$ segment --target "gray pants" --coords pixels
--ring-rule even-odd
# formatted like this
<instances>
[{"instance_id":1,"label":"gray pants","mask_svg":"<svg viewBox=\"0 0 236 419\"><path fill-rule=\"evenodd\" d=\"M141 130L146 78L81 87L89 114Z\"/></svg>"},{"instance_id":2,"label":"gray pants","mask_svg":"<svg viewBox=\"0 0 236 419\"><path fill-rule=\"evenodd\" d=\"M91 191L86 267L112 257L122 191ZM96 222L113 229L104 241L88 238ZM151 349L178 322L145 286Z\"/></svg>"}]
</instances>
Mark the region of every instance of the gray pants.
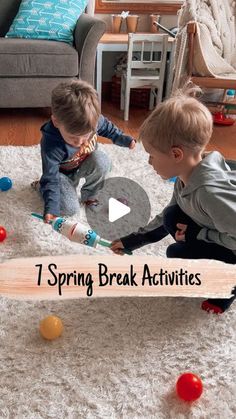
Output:
<instances>
[{"instance_id":1,"label":"gray pants","mask_svg":"<svg viewBox=\"0 0 236 419\"><path fill-rule=\"evenodd\" d=\"M80 208L76 188L78 186L80 179L85 178L85 182L81 189L81 201L83 202L89 199L93 199L96 197L96 193L101 189L103 182L107 173L111 167L111 163L107 155L98 149L97 149L88 157L81 164L77 170L71 174L65 175L60 172L60 207L61 215L71 216L79 212Z\"/></svg>"}]
</instances>

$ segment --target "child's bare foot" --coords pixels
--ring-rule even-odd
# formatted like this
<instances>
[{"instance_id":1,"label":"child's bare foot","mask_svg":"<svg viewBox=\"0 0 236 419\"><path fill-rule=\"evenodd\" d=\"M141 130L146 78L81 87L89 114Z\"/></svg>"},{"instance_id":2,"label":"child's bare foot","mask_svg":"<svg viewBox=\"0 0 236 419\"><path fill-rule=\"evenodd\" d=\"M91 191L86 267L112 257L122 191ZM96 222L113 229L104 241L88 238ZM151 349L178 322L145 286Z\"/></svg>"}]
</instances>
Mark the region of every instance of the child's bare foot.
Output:
<instances>
[{"instance_id":1,"label":"child's bare foot","mask_svg":"<svg viewBox=\"0 0 236 419\"><path fill-rule=\"evenodd\" d=\"M100 202L96 199L89 199L83 202L84 204L84 205L88 206L92 205L96 205L96 207L99 203Z\"/></svg>"},{"instance_id":2,"label":"child's bare foot","mask_svg":"<svg viewBox=\"0 0 236 419\"><path fill-rule=\"evenodd\" d=\"M99 201L96 199L89 199L83 202L83 204L84 204L86 208L90 209L92 211L96 210L96 209L99 205Z\"/></svg>"},{"instance_id":3,"label":"child's bare foot","mask_svg":"<svg viewBox=\"0 0 236 419\"><path fill-rule=\"evenodd\" d=\"M31 183L32 190L33 189L36 191L38 191L40 186L40 181L38 180L34 181Z\"/></svg>"}]
</instances>

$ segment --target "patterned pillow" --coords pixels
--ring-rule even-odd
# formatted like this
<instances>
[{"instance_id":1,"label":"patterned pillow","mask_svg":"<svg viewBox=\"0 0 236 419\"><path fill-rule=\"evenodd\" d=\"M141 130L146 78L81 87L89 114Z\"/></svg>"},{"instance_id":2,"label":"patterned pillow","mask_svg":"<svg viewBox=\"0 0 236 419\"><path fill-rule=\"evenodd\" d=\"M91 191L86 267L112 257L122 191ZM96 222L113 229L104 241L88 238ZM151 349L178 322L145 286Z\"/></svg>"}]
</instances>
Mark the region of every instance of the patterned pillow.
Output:
<instances>
[{"instance_id":1,"label":"patterned pillow","mask_svg":"<svg viewBox=\"0 0 236 419\"><path fill-rule=\"evenodd\" d=\"M6 36L8 38L20 38L41 39L61 41L73 44L73 33L77 20L84 10L87 4L88 0L22 0L19 10Z\"/></svg>"}]
</instances>

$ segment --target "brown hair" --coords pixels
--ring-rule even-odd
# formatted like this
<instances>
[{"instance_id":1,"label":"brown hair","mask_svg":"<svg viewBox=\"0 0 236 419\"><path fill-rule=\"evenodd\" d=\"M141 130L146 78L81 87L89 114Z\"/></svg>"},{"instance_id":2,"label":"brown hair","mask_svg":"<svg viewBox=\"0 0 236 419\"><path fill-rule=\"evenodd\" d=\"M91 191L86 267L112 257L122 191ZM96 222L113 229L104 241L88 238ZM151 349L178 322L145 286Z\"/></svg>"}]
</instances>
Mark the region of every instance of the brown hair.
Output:
<instances>
[{"instance_id":1,"label":"brown hair","mask_svg":"<svg viewBox=\"0 0 236 419\"><path fill-rule=\"evenodd\" d=\"M181 146L190 148L194 152L205 148L211 137L213 125L212 115L205 105L191 95L195 95L201 91L200 88L187 86L181 90L179 90L171 97L165 101L159 104L149 117L145 120L140 129L139 138L148 142L153 148L165 153L169 151L174 146Z\"/></svg>"},{"instance_id":2,"label":"brown hair","mask_svg":"<svg viewBox=\"0 0 236 419\"><path fill-rule=\"evenodd\" d=\"M65 128L69 133L74 134L78 133L82 135L89 133L91 131L95 131L100 113L100 107L97 92L91 85L84 81L80 80L74 80L67 82L62 82L53 89L52 94L51 103L52 113L58 121L63 124Z\"/></svg>"}]
</instances>

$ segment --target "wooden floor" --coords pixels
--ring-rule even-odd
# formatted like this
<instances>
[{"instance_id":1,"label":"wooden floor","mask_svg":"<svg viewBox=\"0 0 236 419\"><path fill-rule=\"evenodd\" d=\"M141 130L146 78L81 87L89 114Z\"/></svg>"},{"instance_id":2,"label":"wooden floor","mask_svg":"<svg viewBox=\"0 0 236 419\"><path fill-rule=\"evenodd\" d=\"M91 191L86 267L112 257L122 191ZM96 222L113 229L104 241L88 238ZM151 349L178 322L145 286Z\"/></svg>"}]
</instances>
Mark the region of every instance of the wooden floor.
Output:
<instances>
[{"instance_id":1,"label":"wooden floor","mask_svg":"<svg viewBox=\"0 0 236 419\"><path fill-rule=\"evenodd\" d=\"M0 145L23 145L27 146L40 143L40 126L49 119L50 115L49 109L0 109ZM129 135L137 137L139 127L142 123L144 119L148 116L149 112L145 109L131 108L130 113L130 120L126 122L123 119L123 113L119 110L118 106L107 102L103 104L102 110L103 114L113 121L117 125ZM226 158L236 159L236 123L230 127L215 126L212 138L208 148L210 150L219 150Z\"/></svg>"}]
</instances>

